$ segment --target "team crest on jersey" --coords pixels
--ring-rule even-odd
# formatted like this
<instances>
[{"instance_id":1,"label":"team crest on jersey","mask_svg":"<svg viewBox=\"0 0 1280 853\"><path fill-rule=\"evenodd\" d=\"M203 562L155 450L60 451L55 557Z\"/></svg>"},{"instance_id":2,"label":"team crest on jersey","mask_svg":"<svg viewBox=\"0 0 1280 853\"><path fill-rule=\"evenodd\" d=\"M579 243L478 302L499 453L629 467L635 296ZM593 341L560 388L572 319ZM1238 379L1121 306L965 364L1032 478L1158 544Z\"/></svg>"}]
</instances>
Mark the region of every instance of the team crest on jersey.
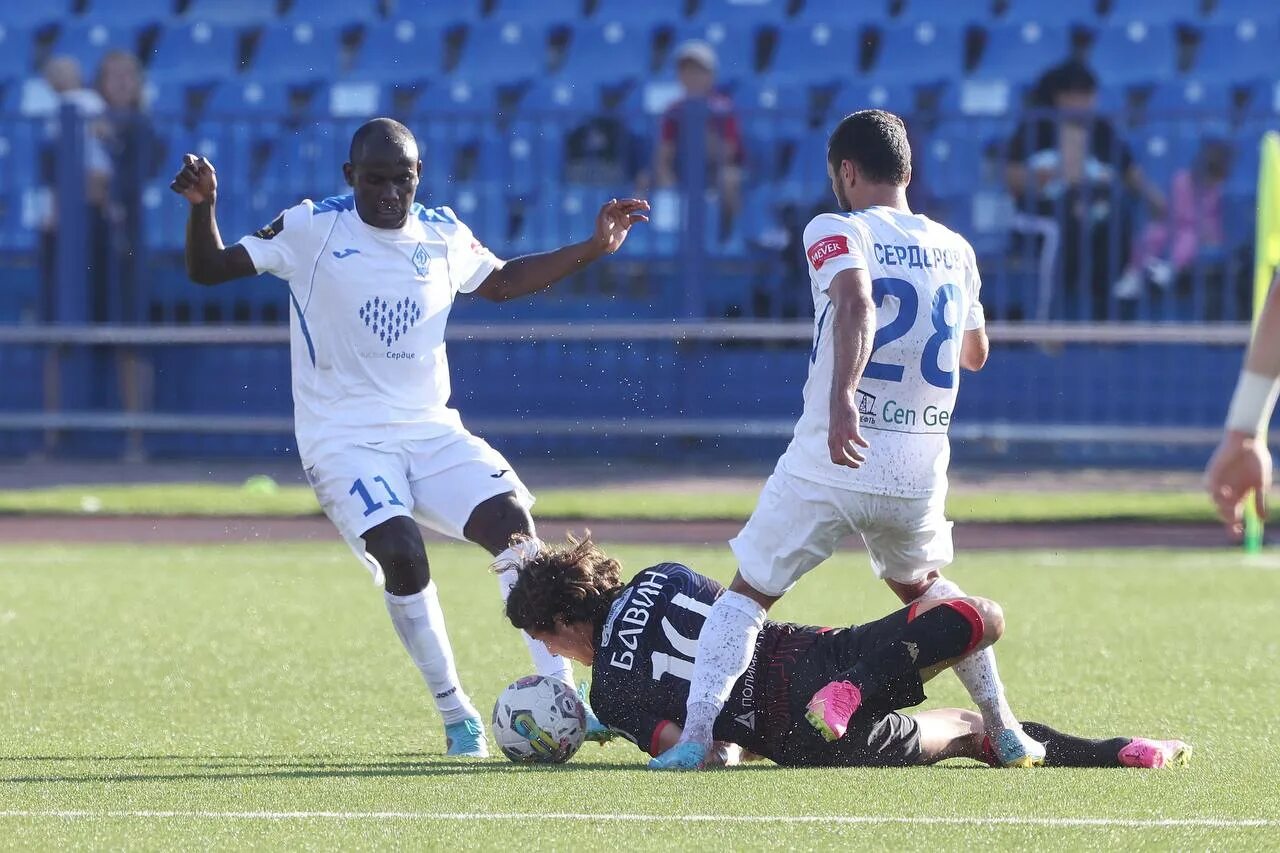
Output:
<instances>
[{"instance_id":1,"label":"team crest on jersey","mask_svg":"<svg viewBox=\"0 0 1280 853\"><path fill-rule=\"evenodd\" d=\"M358 315L365 325L388 349L421 320L423 315L420 307L416 301L407 297L394 303L379 297L374 297L359 308Z\"/></svg>"},{"instance_id":2,"label":"team crest on jersey","mask_svg":"<svg viewBox=\"0 0 1280 853\"><path fill-rule=\"evenodd\" d=\"M876 423L876 415L875 411L876 397L873 395L861 390L856 390L856 396L860 425L867 425Z\"/></svg>"},{"instance_id":3,"label":"team crest on jersey","mask_svg":"<svg viewBox=\"0 0 1280 853\"><path fill-rule=\"evenodd\" d=\"M429 257L424 245L419 243L412 257L412 262L418 275L425 276L426 274Z\"/></svg>"}]
</instances>

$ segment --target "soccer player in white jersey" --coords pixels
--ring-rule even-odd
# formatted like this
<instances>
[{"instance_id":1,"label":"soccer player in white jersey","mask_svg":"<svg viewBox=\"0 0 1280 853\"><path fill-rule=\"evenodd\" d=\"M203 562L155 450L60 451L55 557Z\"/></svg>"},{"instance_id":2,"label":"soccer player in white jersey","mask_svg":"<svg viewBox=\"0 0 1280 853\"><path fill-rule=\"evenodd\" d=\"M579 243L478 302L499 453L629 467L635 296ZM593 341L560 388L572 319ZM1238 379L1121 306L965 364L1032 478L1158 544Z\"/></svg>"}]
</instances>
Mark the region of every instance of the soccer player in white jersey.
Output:
<instances>
[{"instance_id":1,"label":"soccer player in white jersey","mask_svg":"<svg viewBox=\"0 0 1280 853\"><path fill-rule=\"evenodd\" d=\"M503 565L519 565L512 536L533 536L532 497L503 456L465 429L457 412L448 406L450 387L444 340L445 323L456 295L466 292L499 302L538 292L621 247L633 223L647 220L645 200L611 200L600 209L591 238L551 252L502 261L485 248L449 207L426 208L414 201L421 168L416 142L407 127L380 117L357 129L343 173L352 194L290 207L264 229L224 247L216 223L217 180L210 161L188 154L171 187L190 202L185 264L194 282L209 285L268 272L288 281L291 306L292 379L298 449L305 472L323 508L352 549L385 587L385 602L396 632L427 684L445 723L448 755L487 756L483 723L459 680L419 525L481 545ZM571 665L526 636L538 673L572 683ZM503 599L516 579L513 569L500 576Z\"/></svg>"},{"instance_id":2,"label":"soccer player in white jersey","mask_svg":"<svg viewBox=\"0 0 1280 853\"><path fill-rule=\"evenodd\" d=\"M1206 470L1206 485L1222 519L1229 532L1238 537L1243 535L1242 510L1245 499L1251 491L1259 518L1266 518L1266 503L1272 482L1272 461L1266 435L1280 390L1280 275L1273 281L1248 350L1229 409L1222 438Z\"/></svg>"},{"instance_id":3,"label":"soccer player in white jersey","mask_svg":"<svg viewBox=\"0 0 1280 853\"><path fill-rule=\"evenodd\" d=\"M679 742L650 763L656 769L695 769L704 763L715 717L749 662L767 610L803 575L832 555L843 536L859 532L869 552L873 569L904 602L965 596L958 586L938 573L953 560L951 525L944 514L949 456L948 427L957 393L960 368L979 370L989 354L974 253L962 236L910 210L907 200L911 155L903 122L891 113L869 109L847 116L829 137L828 164L834 193L844 214L822 214L813 219L804 232L815 310L815 328L802 414L790 444L763 489L755 512L731 546L740 567L728 591L716 601L701 631L688 699L686 724ZM1000 764L1031 767L1044 761L1044 747L1025 734L1007 703L989 648L958 665L957 672L982 713ZM861 702L860 685L838 680L818 690L808 708L808 721L830 740L840 739Z\"/></svg>"}]
</instances>

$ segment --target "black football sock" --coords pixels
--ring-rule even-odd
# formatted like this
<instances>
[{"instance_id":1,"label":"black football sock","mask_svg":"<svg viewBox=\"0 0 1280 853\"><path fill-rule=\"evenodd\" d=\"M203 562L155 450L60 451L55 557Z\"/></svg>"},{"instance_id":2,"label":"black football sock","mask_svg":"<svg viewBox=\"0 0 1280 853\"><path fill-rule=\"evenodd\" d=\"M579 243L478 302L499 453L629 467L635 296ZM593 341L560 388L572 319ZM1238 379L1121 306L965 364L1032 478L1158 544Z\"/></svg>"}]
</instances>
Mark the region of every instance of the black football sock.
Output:
<instances>
[{"instance_id":1,"label":"black football sock","mask_svg":"<svg viewBox=\"0 0 1280 853\"><path fill-rule=\"evenodd\" d=\"M896 682L943 661L960 657L973 649L981 639L984 631L980 614L968 602L954 600L945 602L916 615L914 605L908 612L906 625L897 638L874 647L856 664L842 674L840 680L846 680L858 686L864 697L880 692Z\"/></svg>"},{"instance_id":2,"label":"black football sock","mask_svg":"<svg viewBox=\"0 0 1280 853\"><path fill-rule=\"evenodd\" d=\"M1022 722L1022 728L1029 737L1044 744L1046 748L1045 766L1068 767L1115 767L1122 766L1118 758L1120 750L1130 743L1131 739L1122 737L1098 740L1078 737L1062 733L1044 724L1033 722Z\"/></svg>"}]
</instances>

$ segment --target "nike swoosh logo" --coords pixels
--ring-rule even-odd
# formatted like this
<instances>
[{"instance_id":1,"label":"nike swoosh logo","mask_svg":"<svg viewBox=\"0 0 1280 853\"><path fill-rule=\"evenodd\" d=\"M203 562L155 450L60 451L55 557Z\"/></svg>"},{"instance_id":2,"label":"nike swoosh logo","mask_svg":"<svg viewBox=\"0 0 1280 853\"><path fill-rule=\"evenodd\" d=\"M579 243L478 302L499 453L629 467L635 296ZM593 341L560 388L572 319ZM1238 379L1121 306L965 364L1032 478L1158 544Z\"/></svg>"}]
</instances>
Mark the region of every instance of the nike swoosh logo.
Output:
<instances>
[{"instance_id":1,"label":"nike swoosh logo","mask_svg":"<svg viewBox=\"0 0 1280 853\"><path fill-rule=\"evenodd\" d=\"M361 250L348 248L341 251L333 251L332 253L335 258L342 259L361 252L359 251Z\"/></svg>"},{"instance_id":2,"label":"nike swoosh logo","mask_svg":"<svg viewBox=\"0 0 1280 853\"><path fill-rule=\"evenodd\" d=\"M498 472L489 476L496 479L501 478L507 473L508 473L509 469L503 469Z\"/></svg>"}]
</instances>

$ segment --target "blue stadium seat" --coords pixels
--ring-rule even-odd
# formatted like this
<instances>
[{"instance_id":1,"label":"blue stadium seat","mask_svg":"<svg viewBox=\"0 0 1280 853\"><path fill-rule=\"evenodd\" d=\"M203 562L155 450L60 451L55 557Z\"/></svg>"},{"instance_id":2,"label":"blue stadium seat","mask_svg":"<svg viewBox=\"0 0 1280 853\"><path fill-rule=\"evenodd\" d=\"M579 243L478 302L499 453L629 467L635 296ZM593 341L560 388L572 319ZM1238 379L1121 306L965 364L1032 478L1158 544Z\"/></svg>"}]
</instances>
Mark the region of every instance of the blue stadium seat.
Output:
<instances>
[{"instance_id":1,"label":"blue stadium seat","mask_svg":"<svg viewBox=\"0 0 1280 853\"><path fill-rule=\"evenodd\" d=\"M701 0L694 18L701 22L712 22L742 24L757 26L766 25L776 26L786 21L788 10L788 0Z\"/></svg>"},{"instance_id":2,"label":"blue stadium seat","mask_svg":"<svg viewBox=\"0 0 1280 853\"><path fill-rule=\"evenodd\" d=\"M330 80L338 75L342 50L340 30L332 27L315 26L306 22L270 27L264 30L258 43L249 72L254 79L266 82L286 84L309 84Z\"/></svg>"},{"instance_id":3,"label":"blue stadium seat","mask_svg":"<svg viewBox=\"0 0 1280 853\"><path fill-rule=\"evenodd\" d=\"M921 24L886 28L882 33L880 47L874 70L876 77L891 77L895 82L922 84L934 83L957 77L964 73L964 32L958 29L938 27L925 23Z\"/></svg>"},{"instance_id":4,"label":"blue stadium seat","mask_svg":"<svg viewBox=\"0 0 1280 853\"><path fill-rule=\"evenodd\" d=\"M470 26L461 56L453 73L473 84L519 85L530 81L545 74L547 47L546 29L539 25L524 25L512 23L492 23Z\"/></svg>"},{"instance_id":5,"label":"blue stadium seat","mask_svg":"<svg viewBox=\"0 0 1280 853\"><path fill-rule=\"evenodd\" d=\"M1070 50L1070 32L1065 26L1046 26L1031 21L1019 24L1009 24L992 27L987 32L986 43L975 74L987 78L1001 78L1018 83L1031 83L1048 67L1067 58Z\"/></svg>"},{"instance_id":6,"label":"blue stadium seat","mask_svg":"<svg viewBox=\"0 0 1280 853\"><path fill-rule=\"evenodd\" d=\"M1009 0L1008 7L1002 16L997 20L1001 23L1016 23L1035 22L1047 26L1097 26L1099 22L1094 12L1094 4L1082 2L1063 2L1063 0Z\"/></svg>"},{"instance_id":7,"label":"blue stadium seat","mask_svg":"<svg viewBox=\"0 0 1280 853\"><path fill-rule=\"evenodd\" d=\"M1202 79L1244 83L1256 80L1276 77L1277 57L1280 52L1280 28L1274 23L1260 24L1250 19L1243 19L1234 23L1204 27L1198 51L1195 72Z\"/></svg>"},{"instance_id":8,"label":"blue stadium seat","mask_svg":"<svg viewBox=\"0 0 1280 853\"><path fill-rule=\"evenodd\" d=\"M758 25L748 24L726 24L718 22L704 22L682 26L676 29L673 47L677 47L683 41L694 39L706 41L716 50L718 62L718 79L722 84L753 76L756 72L756 50ZM663 74L674 75L675 69L673 49L663 63Z\"/></svg>"},{"instance_id":9,"label":"blue stadium seat","mask_svg":"<svg viewBox=\"0 0 1280 853\"><path fill-rule=\"evenodd\" d=\"M286 14L285 19L288 23L308 22L317 25L335 26L345 28L355 25L372 24L381 20L381 0L305 0L305 2L294 2Z\"/></svg>"},{"instance_id":10,"label":"blue stadium seat","mask_svg":"<svg viewBox=\"0 0 1280 853\"><path fill-rule=\"evenodd\" d=\"M1275 21L1277 14L1276 4L1270 0L1216 0L1212 14L1212 19L1219 22L1225 23L1248 19L1258 22Z\"/></svg>"},{"instance_id":11,"label":"blue stadium seat","mask_svg":"<svg viewBox=\"0 0 1280 853\"><path fill-rule=\"evenodd\" d=\"M954 0L906 0L906 4L895 20L901 23L910 23L929 22L939 25L960 26L985 25L991 16L991 2L954 2Z\"/></svg>"},{"instance_id":12,"label":"blue stadium seat","mask_svg":"<svg viewBox=\"0 0 1280 853\"><path fill-rule=\"evenodd\" d=\"M1091 50L1090 63L1101 81L1107 86L1121 86L1162 82L1176 75L1177 49L1175 35L1170 25L1148 25L1136 21L1120 26L1106 27L1099 32Z\"/></svg>"},{"instance_id":13,"label":"blue stadium seat","mask_svg":"<svg viewBox=\"0 0 1280 853\"><path fill-rule=\"evenodd\" d=\"M1248 112L1250 116L1271 115L1280 115L1280 80L1259 81L1247 87L1248 95Z\"/></svg>"},{"instance_id":14,"label":"blue stadium seat","mask_svg":"<svg viewBox=\"0 0 1280 853\"><path fill-rule=\"evenodd\" d=\"M237 117L280 118L287 115L289 108L289 93L285 87L253 81L231 81L219 84L211 92L205 103L204 112L208 116Z\"/></svg>"},{"instance_id":15,"label":"blue stadium seat","mask_svg":"<svg viewBox=\"0 0 1280 853\"><path fill-rule=\"evenodd\" d=\"M143 97L152 115L171 118L187 115L190 95L192 88L185 83L161 79L148 78L143 84Z\"/></svg>"},{"instance_id":16,"label":"blue stadium seat","mask_svg":"<svg viewBox=\"0 0 1280 853\"><path fill-rule=\"evenodd\" d=\"M560 78L584 86L612 85L637 80L646 75L651 57L651 31L646 27L613 21L601 24L580 26L574 31L565 62L558 72Z\"/></svg>"},{"instance_id":17,"label":"blue stadium seat","mask_svg":"<svg viewBox=\"0 0 1280 853\"><path fill-rule=\"evenodd\" d=\"M1197 79L1167 81L1154 87L1147 101L1147 111L1149 116L1211 114L1218 117L1224 117L1232 107L1233 99L1231 87L1223 82L1202 81Z\"/></svg>"},{"instance_id":18,"label":"blue stadium seat","mask_svg":"<svg viewBox=\"0 0 1280 853\"><path fill-rule=\"evenodd\" d=\"M175 17L175 0L89 0L89 5L84 14L84 20L104 23L116 26L129 26L146 27L173 21Z\"/></svg>"},{"instance_id":19,"label":"blue stadium seat","mask_svg":"<svg viewBox=\"0 0 1280 853\"><path fill-rule=\"evenodd\" d=\"M827 170L827 132L813 132L798 142L794 147L787 171L778 185L779 198L805 203L821 198L830 199L831 180Z\"/></svg>"},{"instance_id":20,"label":"blue stadium seat","mask_svg":"<svg viewBox=\"0 0 1280 853\"><path fill-rule=\"evenodd\" d=\"M1001 76L972 76L944 86L940 94L939 106L944 115L962 115L994 120L1014 116L1020 111L1026 86Z\"/></svg>"},{"instance_id":21,"label":"blue stadium seat","mask_svg":"<svg viewBox=\"0 0 1280 853\"><path fill-rule=\"evenodd\" d=\"M261 27L277 21L276 4L262 0L191 0L184 13L183 21L188 22L202 22L238 28Z\"/></svg>"},{"instance_id":22,"label":"blue stadium seat","mask_svg":"<svg viewBox=\"0 0 1280 853\"><path fill-rule=\"evenodd\" d=\"M0 25L0 81L17 81L33 73L33 34L28 30Z\"/></svg>"},{"instance_id":23,"label":"blue stadium seat","mask_svg":"<svg viewBox=\"0 0 1280 853\"><path fill-rule=\"evenodd\" d=\"M347 191L342 185L341 164L347 160L351 128L340 124L324 123L287 129L279 135L273 148L270 167L262 174L261 187L271 198L269 205L277 210L296 204L305 196L317 200Z\"/></svg>"},{"instance_id":24,"label":"blue stadium seat","mask_svg":"<svg viewBox=\"0 0 1280 853\"><path fill-rule=\"evenodd\" d=\"M447 29L460 25L469 26L484 20L484 15L486 0L449 0L445 2L438 0L392 0L390 14L393 19L398 18Z\"/></svg>"},{"instance_id":25,"label":"blue stadium seat","mask_svg":"<svg viewBox=\"0 0 1280 853\"><path fill-rule=\"evenodd\" d=\"M493 132L493 121L498 112L498 90L493 86L474 84L465 79L457 78L432 88L418 103L424 107L421 111L425 121L411 124L420 141L424 140L428 147L436 143L471 144L479 141L487 132Z\"/></svg>"},{"instance_id":26,"label":"blue stadium seat","mask_svg":"<svg viewBox=\"0 0 1280 853\"><path fill-rule=\"evenodd\" d=\"M352 68L353 76L389 82L405 83L436 79L443 73L445 27L400 20L395 22L368 27Z\"/></svg>"},{"instance_id":27,"label":"blue stadium seat","mask_svg":"<svg viewBox=\"0 0 1280 853\"><path fill-rule=\"evenodd\" d=\"M53 48L53 53L69 55L78 60L87 80L93 76L100 64L102 57L111 50L124 50L136 54L139 28L135 26L117 26L100 22L76 21L67 22L61 26Z\"/></svg>"},{"instance_id":28,"label":"blue stadium seat","mask_svg":"<svg viewBox=\"0 0 1280 853\"><path fill-rule=\"evenodd\" d=\"M176 26L163 30L154 47L148 69L151 74L161 75L171 81L189 82L220 82L238 72L238 47L235 33L230 29L197 22L193 24Z\"/></svg>"},{"instance_id":29,"label":"blue stadium seat","mask_svg":"<svg viewBox=\"0 0 1280 853\"><path fill-rule=\"evenodd\" d=\"M872 108L883 109L905 116L911 115L916 109L916 95L914 86L887 79L881 80L857 80L847 82L838 88L831 101L827 126L832 128L837 121L852 112Z\"/></svg>"},{"instance_id":30,"label":"blue stadium seat","mask_svg":"<svg viewBox=\"0 0 1280 853\"><path fill-rule=\"evenodd\" d=\"M563 177L564 149L564 130L562 124L551 122L527 122L517 121L503 133L488 134L480 143L477 173L501 186L505 194L528 195L541 185L562 183Z\"/></svg>"},{"instance_id":31,"label":"blue stadium seat","mask_svg":"<svg viewBox=\"0 0 1280 853\"><path fill-rule=\"evenodd\" d=\"M804 135L808 128L809 91L806 86L783 77L768 76L746 80L733 91L733 98L744 133L751 138L760 140L795 139Z\"/></svg>"},{"instance_id":32,"label":"blue stadium seat","mask_svg":"<svg viewBox=\"0 0 1280 853\"><path fill-rule=\"evenodd\" d=\"M849 78L857 72L860 32L852 27L842 27L825 24L816 24L808 27L789 27L781 31L771 64L771 74L776 78L818 85L834 84Z\"/></svg>"},{"instance_id":33,"label":"blue stadium seat","mask_svg":"<svg viewBox=\"0 0 1280 853\"><path fill-rule=\"evenodd\" d=\"M1195 123L1159 122L1133 135L1129 142L1135 160L1149 179L1164 192L1168 191L1173 174L1177 171L1192 165L1199 145L1199 128Z\"/></svg>"},{"instance_id":34,"label":"blue stadium seat","mask_svg":"<svg viewBox=\"0 0 1280 853\"><path fill-rule=\"evenodd\" d=\"M4 8L0 21L4 26L22 29L37 29L60 22L71 17L74 4L73 0L42 0L42 2L20 2L20 0L4 3Z\"/></svg>"},{"instance_id":35,"label":"blue stadium seat","mask_svg":"<svg viewBox=\"0 0 1280 853\"><path fill-rule=\"evenodd\" d=\"M978 187L981 181L985 141L981 135L975 133L972 126L960 121L941 126L918 143L916 153L922 173L926 177L929 190L935 195L944 198L971 195Z\"/></svg>"},{"instance_id":36,"label":"blue stadium seat","mask_svg":"<svg viewBox=\"0 0 1280 853\"><path fill-rule=\"evenodd\" d=\"M1149 24L1194 24L1203 20L1203 0L1110 0L1111 4L1107 19L1111 25L1127 23L1131 21L1143 21Z\"/></svg>"},{"instance_id":37,"label":"blue stadium seat","mask_svg":"<svg viewBox=\"0 0 1280 853\"><path fill-rule=\"evenodd\" d=\"M655 26L671 26L681 24L685 19L686 0L649 0L640 4L632 0L598 0L591 21L600 23L616 20L624 23Z\"/></svg>"},{"instance_id":38,"label":"blue stadium seat","mask_svg":"<svg viewBox=\"0 0 1280 853\"><path fill-rule=\"evenodd\" d=\"M534 118L545 115L568 114L577 117L584 113L589 114L598 111L600 107L600 91L597 87L581 85L571 78L563 79L542 79L534 82L525 93L520 102L520 111L522 115Z\"/></svg>"},{"instance_id":39,"label":"blue stadium seat","mask_svg":"<svg viewBox=\"0 0 1280 853\"><path fill-rule=\"evenodd\" d=\"M892 22L890 0L864 0L864 2L851 3L846 0L805 0L804 4L795 17L790 20L791 25L812 26L816 24L826 24L830 26L853 27L861 28L867 25L886 25Z\"/></svg>"},{"instance_id":40,"label":"blue stadium seat","mask_svg":"<svg viewBox=\"0 0 1280 853\"><path fill-rule=\"evenodd\" d=\"M323 87L311 105L313 113L323 117L342 118L367 118L391 113L395 86L376 81L344 79Z\"/></svg>"},{"instance_id":41,"label":"blue stadium seat","mask_svg":"<svg viewBox=\"0 0 1280 853\"><path fill-rule=\"evenodd\" d=\"M498 23L518 23L526 25L546 25L557 26L577 24L584 18L584 0L498 0L496 7L491 11L488 20Z\"/></svg>"}]
</instances>

